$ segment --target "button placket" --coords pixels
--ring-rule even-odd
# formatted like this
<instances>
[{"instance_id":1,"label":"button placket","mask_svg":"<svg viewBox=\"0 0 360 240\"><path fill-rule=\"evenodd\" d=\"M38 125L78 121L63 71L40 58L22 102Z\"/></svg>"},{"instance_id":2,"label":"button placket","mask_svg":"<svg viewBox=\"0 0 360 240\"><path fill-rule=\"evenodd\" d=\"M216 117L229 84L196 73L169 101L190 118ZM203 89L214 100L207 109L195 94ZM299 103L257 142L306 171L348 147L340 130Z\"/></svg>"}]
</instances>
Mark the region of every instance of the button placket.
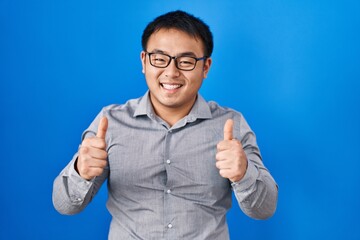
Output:
<instances>
[{"instance_id":1,"label":"button placket","mask_svg":"<svg viewBox=\"0 0 360 240\"><path fill-rule=\"evenodd\" d=\"M169 230L173 228L174 227L172 221L174 219L172 206L174 200L172 195L173 189L172 190L173 187L171 182L167 182L165 186L164 187L164 202L165 224L165 228ZM174 132L172 129L168 129L166 135L165 145L164 152L164 164L168 179L171 178L172 171L171 168L172 159L171 150L171 140L173 136Z\"/></svg>"}]
</instances>

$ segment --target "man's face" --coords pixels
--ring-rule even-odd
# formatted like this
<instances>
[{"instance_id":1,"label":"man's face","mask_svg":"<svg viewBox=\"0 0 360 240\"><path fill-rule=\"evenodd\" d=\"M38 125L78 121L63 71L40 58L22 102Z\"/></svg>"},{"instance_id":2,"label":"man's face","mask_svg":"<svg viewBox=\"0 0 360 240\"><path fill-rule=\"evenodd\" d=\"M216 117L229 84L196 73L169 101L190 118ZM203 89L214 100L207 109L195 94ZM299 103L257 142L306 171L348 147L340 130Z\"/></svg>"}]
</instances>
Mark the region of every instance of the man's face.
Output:
<instances>
[{"instance_id":1,"label":"man's face","mask_svg":"<svg viewBox=\"0 0 360 240\"><path fill-rule=\"evenodd\" d=\"M174 59L171 60L170 64L165 68L159 68L155 67L150 64L149 57L145 52L141 52L141 58L143 70L150 93L150 97L153 105L156 111L169 111L167 110L178 111L190 110L195 101L198 91L201 86L203 79L206 78L208 72L211 64L211 59L201 60L197 62L195 69L188 71L180 70L176 68ZM188 56L190 54L194 57L199 58L204 56L204 47L202 42L198 39L194 38L186 33L175 29L161 29L150 36L147 46L147 53L160 52L172 56L181 56L185 54Z\"/></svg>"}]
</instances>

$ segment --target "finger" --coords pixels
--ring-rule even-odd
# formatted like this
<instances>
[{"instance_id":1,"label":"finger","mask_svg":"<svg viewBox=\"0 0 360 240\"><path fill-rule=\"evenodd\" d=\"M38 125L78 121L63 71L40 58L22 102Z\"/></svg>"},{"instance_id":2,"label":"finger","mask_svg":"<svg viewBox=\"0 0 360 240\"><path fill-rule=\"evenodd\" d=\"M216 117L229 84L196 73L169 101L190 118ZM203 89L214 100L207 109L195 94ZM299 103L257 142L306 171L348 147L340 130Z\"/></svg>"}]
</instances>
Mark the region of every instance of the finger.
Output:
<instances>
[{"instance_id":1,"label":"finger","mask_svg":"<svg viewBox=\"0 0 360 240\"><path fill-rule=\"evenodd\" d=\"M217 154L215 156L216 161L225 161L231 158L231 153L230 155L228 151L219 151L221 152L217 152Z\"/></svg>"},{"instance_id":2,"label":"finger","mask_svg":"<svg viewBox=\"0 0 360 240\"><path fill-rule=\"evenodd\" d=\"M219 170L222 169L231 169L231 163L228 161L216 161L215 165Z\"/></svg>"},{"instance_id":3,"label":"finger","mask_svg":"<svg viewBox=\"0 0 360 240\"><path fill-rule=\"evenodd\" d=\"M106 144L105 140L100 138L95 137L92 137L84 139L81 145L81 147L86 147L102 149L106 149Z\"/></svg>"},{"instance_id":4,"label":"finger","mask_svg":"<svg viewBox=\"0 0 360 240\"><path fill-rule=\"evenodd\" d=\"M228 119L225 124L224 127L224 140L232 140L233 138L233 127L234 123L232 119Z\"/></svg>"},{"instance_id":5,"label":"finger","mask_svg":"<svg viewBox=\"0 0 360 240\"><path fill-rule=\"evenodd\" d=\"M84 154L87 154L90 158L97 159L106 160L108 156L107 152L104 150L96 148L92 148L90 147L86 149L86 153Z\"/></svg>"},{"instance_id":6,"label":"finger","mask_svg":"<svg viewBox=\"0 0 360 240\"><path fill-rule=\"evenodd\" d=\"M100 168L104 169L107 165L107 161L106 160L96 159L91 159L93 160L88 162L90 163L88 163L90 168Z\"/></svg>"},{"instance_id":7,"label":"finger","mask_svg":"<svg viewBox=\"0 0 360 240\"><path fill-rule=\"evenodd\" d=\"M229 178L230 175L231 177L231 172L233 172L229 169L219 169L219 173L221 177L225 178Z\"/></svg>"},{"instance_id":8,"label":"finger","mask_svg":"<svg viewBox=\"0 0 360 240\"><path fill-rule=\"evenodd\" d=\"M102 167L89 167L85 169L81 172L80 171L80 176L81 176L87 180L90 180L94 178L95 177L99 176L104 172L104 168Z\"/></svg>"},{"instance_id":9,"label":"finger","mask_svg":"<svg viewBox=\"0 0 360 240\"><path fill-rule=\"evenodd\" d=\"M105 139L106 132L108 127L108 121L106 117L102 117L99 123L98 130L96 137L103 139Z\"/></svg>"},{"instance_id":10,"label":"finger","mask_svg":"<svg viewBox=\"0 0 360 240\"><path fill-rule=\"evenodd\" d=\"M234 143L232 142L234 141L229 142L228 140L224 140L220 141L217 145L217 150L218 152L231 149Z\"/></svg>"}]
</instances>

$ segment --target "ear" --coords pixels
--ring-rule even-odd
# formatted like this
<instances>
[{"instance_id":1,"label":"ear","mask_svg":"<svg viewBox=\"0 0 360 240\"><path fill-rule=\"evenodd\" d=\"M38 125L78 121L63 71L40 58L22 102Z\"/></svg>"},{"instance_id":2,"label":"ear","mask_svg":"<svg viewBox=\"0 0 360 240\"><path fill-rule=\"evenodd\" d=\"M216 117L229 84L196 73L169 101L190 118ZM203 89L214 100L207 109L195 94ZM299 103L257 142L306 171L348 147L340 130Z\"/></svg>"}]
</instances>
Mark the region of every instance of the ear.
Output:
<instances>
[{"instance_id":1,"label":"ear","mask_svg":"<svg viewBox=\"0 0 360 240\"><path fill-rule=\"evenodd\" d=\"M212 63L212 59L210 57L206 59L204 63L203 70L203 78L206 78L209 71Z\"/></svg>"},{"instance_id":2,"label":"ear","mask_svg":"<svg viewBox=\"0 0 360 240\"><path fill-rule=\"evenodd\" d=\"M142 65L142 73L145 73L146 65L146 53L143 51L142 50L140 54L140 58Z\"/></svg>"}]
</instances>

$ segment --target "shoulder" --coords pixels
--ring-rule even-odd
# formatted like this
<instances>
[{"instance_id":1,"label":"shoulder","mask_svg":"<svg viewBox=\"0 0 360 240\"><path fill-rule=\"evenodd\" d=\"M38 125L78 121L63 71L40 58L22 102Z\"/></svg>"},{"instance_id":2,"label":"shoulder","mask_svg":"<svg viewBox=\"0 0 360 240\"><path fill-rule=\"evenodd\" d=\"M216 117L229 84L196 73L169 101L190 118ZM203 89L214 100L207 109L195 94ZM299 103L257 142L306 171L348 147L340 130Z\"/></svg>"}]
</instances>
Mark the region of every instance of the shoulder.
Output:
<instances>
[{"instance_id":1,"label":"shoulder","mask_svg":"<svg viewBox=\"0 0 360 240\"><path fill-rule=\"evenodd\" d=\"M217 103L218 102L212 101L208 101L207 103L211 112L213 117L217 118L218 117L224 117L222 116L233 118L243 118L243 116L241 112L234 109L226 106L222 106Z\"/></svg>"},{"instance_id":2,"label":"shoulder","mask_svg":"<svg viewBox=\"0 0 360 240\"><path fill-rule=\"evenodd\" d=\"M250 130L250 127L247 122L244 116L241 112L230 107L224 106L219 105L217 102L213 101L208 101L207 103L211 112L212 116L212 121L222 126L224 125L227 119L232 119L234 122L234 129L240 133L246 132Z\"/></svg>"},{"instance_id":3,"label":"shoulder","mask_svg":"<svg viewBox=\"0 0 360 240\"><path fill-rule=\"evenodd\" d=\"M115 112L126 112L130 114L133 113L138 106L141 98L136 98L138 99L131 99L126 102L122 104L111 104L103 107L101 111L102 111L103 115L107 115L112 113Z\"/></svg>"},{"instance_id":4,"label":"shoulder","mask_svg":"<svg viewBox=\"0 0 360 240\"><path fill-rule=\"evenodd\" d=\"M219 126L223 127L227 119L232 119L234 122L234 129L235 137L238 139L242 139L249 134L254 135L254 134L252 130L244 116L241 112L229 107L223 106L221 106L217 103L213 101L209 101L208 104L212 114L212 121L217 125L221 125Z\"/></svg>"}]
</instances>

